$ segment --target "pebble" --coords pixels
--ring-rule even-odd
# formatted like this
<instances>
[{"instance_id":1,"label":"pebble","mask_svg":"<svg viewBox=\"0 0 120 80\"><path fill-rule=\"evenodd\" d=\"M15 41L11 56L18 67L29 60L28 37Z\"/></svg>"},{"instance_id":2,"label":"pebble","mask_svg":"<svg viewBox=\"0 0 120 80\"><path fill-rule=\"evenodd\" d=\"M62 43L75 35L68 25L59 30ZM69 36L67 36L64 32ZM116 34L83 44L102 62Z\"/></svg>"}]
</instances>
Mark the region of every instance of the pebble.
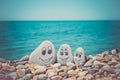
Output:
<instances>
[{"instance_id":1,"label":"pebble","mask_svg":"<svg viewBox=\"0 0 120 80\"><path fill-rule=\"evenodd\" d=\"M120 69L120 63L119 63L115 65L115 68Z\"/></svg>"},{"instance_id":2,"label":"pebble","mask_svg":"<svg viewBox=\"0 0 120 80\"><path fill-rule=\"evenodd\" d=\"M51 65L51 67L56 68L60 68L61 66L61 64L60 63L56 63L53 65Z\"/></svg>"},{"instance_id":3,"label":"pebble","mask_svg":"<svg viewBox=\"0 0 120 80\"><path fill-rule=\"evenodd\" d=\"M65 80L76 80L76 77L69 77L71 78L62 79Z\"/></svg>"},{"instance_id":4,"label":"pebble","mask_svg":"<svg viewBox=\"0 0 120 80\"><path fill-rule=\"evenodd\" d=\"M71 70L69 70L68 73L69 77L77 76L77 71Z\"/></svg>"},{"instance_id":5,"label":"pebble","mask_svg":"<svg viewBox=\"0 0 120 80\"><path fill-rule=\"evenodd\" d=\"M60 76L63 78L68 78L69 76L69 74L65 72L63 72Z\"/></svg>"},{"instance_id":6,"label":"pebble","mask_svg":"<svg viewBox=\"0 0 120 80\"><path fill-rule=\"evenodd\" d=\"M16 68L17 70L27 68L25 65L20 65L16 66Z\"/></svg>"},{"instance_id":7,"label":"pebble","mask_svg":"<svg viewBox=\"0 0 120 80\"><path fill-rule=\"evenodd\" d=\"M14 78L17 78L18 76L16 72L12 72L7 75L10 76Z\"/></svg>"},{"instance_id":8,"label":"pebble","mask_svg":"<svg viewBox=\"0 0 120 80\"><path fill-rule=\"evenodd\" d=\"M89 72L87 71L81 71L83 72L78 72L78 76L80 77L84 76Z\"/></svg>"},{"instance_id":9,"label":"pebble","mask_svg":"<svg viewBox=\"0 0 120 80\"><path fill-rule=\"evenodd\" d=\"M39 80L47 80L47 78L46 74L40 74L38 77Z\"/></svg>"},{"instance_id":10,"label":"pebble","mask_svg":"<svg viewBox=\"0 0 120 80\"><path fill-rule=\"evenodd\" d=\"M12 72L16 70L17 69L13 66L10 66L9 70Z\"/></svg>"},{"instance_id":11,"label":"pebble","mask_svg":"<svg viewBox=\"0 0 120 80\"><path fill-rule=\"evenodd\" d=\"M21 77L25 76L25 69L21 69L16 71L18 76L18 77L22 78Z\"/></svg>"},{"instance_id":12,"label":"pebble","mask_svg":"<svg viewBox=\"0 0 120 80\"><path fill-rule=\"evenodd\" d=\"M51 80L62 80L62 77L60 76L55 76L51 77Z\"/></svg>"},{"instance_id":13,"label":"pebble","mask_svg":"<svg viewBox=\"0 0 120 80\"><path fill-rule=\"evenodd\" d=\"M9 62L9 61L2 58L0 58L0 62L5 63Z\"/></svg>"},{"instance_id":14,"label":"pebble","mask_svg":"<svg viewBox=\"0 0 120 80\"><path fill-rule=\"evenodd\" d=\"M83 65L87 67L92 66L92 64L93 60L91 59L85 63L85 64Z\"/></svg>"},{"instance_id":15,"label":"pebble","mask_svg":"<svg viewBox=\"0 0 120 80\"><path fill-rule=\"evenodd\" d=\"M50 78L57 75L57 73L55 72L50 72L46 75Z\"/></svg>"},{"instance_id":16,"label":"pebble","mask_svg":"<svg viewBox=\"0 0 120 80\"><path fill-rule=\"evenodd\" d=\"M17 62L16 65L24 65L28 63L28 61L24 61L20 62Z\"/></svg>"},{"instance_id":17,"label":"pebble","mask_svg":"<svg viewBox=\"0 0 120 80\"><path fill-rule=\"evenodd\" d=\"M36 69L34 72L35 76L37 74L44 74L46 72L46 68L38 68L40 69Z\"/></svg>"}]
</instances>

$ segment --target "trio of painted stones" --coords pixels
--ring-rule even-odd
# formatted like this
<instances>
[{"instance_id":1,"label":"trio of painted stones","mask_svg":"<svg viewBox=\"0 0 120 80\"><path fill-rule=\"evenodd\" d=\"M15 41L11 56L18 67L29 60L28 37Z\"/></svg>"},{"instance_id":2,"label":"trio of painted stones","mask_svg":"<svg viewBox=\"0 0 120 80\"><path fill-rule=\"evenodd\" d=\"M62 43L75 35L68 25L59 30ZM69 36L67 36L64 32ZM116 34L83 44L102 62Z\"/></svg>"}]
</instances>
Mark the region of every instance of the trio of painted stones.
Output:
<instances>
[{"instance_id":1,"label":"trio of painted stones","mask_svg":"<svg viewBox=\"0 0 120 80\"><path fill-rule=\"evenodd\" d=\"M72 63L74 59L75 64L76 63L83 63L85 60L84 50L81 48L77 48L75 52L74 57L72 56L72 52L71 47L67 44L62 44L59 49L56 57L56 53L54 45L50 41L46 40L47 41L42 42L39 47L35 49L31 54L29 59L29 63L33 63L43 65L47 65L55 63L56 59L58 60L56 61L62 65L66 65L68 63Z\"/></svg>"}]
</instances>

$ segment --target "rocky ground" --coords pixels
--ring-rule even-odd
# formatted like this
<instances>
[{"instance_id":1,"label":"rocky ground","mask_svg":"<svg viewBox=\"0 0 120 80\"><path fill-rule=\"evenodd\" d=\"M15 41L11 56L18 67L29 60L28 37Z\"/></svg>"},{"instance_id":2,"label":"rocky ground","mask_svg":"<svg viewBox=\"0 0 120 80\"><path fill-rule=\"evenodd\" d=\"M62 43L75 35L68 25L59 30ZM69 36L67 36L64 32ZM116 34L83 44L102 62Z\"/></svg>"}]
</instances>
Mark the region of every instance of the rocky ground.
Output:
<instances>
[{"instance_id":1,"label":"rocky ground","mask_svg":"<svg viewBox=\"0 0 120 80\"><path fill-rule=\"evenodd\" d=\"M77 64L69 63L65 66L62 66L58 63L52 64L49 66L41 66L37 64L28 64L28 62L29 56L26 56L19 60L17 60L11 61L0 58L0 80L120 80L120 54L119 50L109 53L105 52L97 55L93 57L94 56L89 56L87 61L83 64Z\"/></svg>"}]
</instances>

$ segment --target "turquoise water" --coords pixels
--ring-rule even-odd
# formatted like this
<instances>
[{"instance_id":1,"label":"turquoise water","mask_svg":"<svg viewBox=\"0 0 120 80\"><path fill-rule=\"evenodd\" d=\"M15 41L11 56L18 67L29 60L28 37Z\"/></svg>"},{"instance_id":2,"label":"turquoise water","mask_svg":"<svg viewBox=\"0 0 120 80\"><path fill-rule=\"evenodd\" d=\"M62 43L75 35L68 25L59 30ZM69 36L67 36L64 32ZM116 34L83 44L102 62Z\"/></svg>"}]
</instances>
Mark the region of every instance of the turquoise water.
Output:
<instances>
[{"instance_id":1,"label":"turquoise water","mask_svg":"<svg viewBox=\"0 0 120 80\"><path fill-rule=\"evenodd\" d=\"M0 24L0 57L13 60L15 59L19 59L25 55L29 55L41 42L45 40L49 40L53 42L57 51L61 44L67 43L68 44L71 46L73 53L77 47L83 47L85 51L86 56L87 55L91 54L94 55L98 53L102 52L106 50L110 50L114 48L120 48L120 21L1 21Z\"/></svg>"}]
</instances>

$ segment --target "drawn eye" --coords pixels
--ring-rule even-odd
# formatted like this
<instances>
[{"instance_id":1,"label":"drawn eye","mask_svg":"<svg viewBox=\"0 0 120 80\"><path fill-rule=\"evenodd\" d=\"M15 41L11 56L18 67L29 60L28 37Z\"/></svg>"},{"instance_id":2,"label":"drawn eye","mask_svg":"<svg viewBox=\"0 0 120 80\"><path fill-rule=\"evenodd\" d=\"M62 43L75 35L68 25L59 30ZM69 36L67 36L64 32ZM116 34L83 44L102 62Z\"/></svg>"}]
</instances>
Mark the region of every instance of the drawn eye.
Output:
<instances>
[{"instance_id":1,"label":"drawn eye","mask_svg":"<svg viewBox=\"0 0 120 80\"><path fill-rule=\"evenodd\" d=\"M76 56L78 56L78 52L76 52Z\"/></svg>"},{"instance_id":2,"label":"drawn eye","mask_svg":"<svg viewBox=\"0 0 120 80\"><path fill-rule=\"evenodd\" d=\"M68 52L65 52L66 57L68 54Z\"/></svg>"},{"instance_id":3,"label":"drawn eye","mask_svg":"<svg viewBox=\"0 0 120 80\"><path fill-rule=\"evenodd\" d=\"M79 57L81 57L81 54L79 54Z\"/></svg>"},{"instance_id":4,"label":"drawn eye","mask_svg":"<svg viewBox=\"0 0 120 80\"><path fill-rule=\"evenodd\" d=\"M67 48L65 48L65 51L67 51Z\"/></svg>"},{"instance_id":5,"label":"drawn eye","mask_svg":"<svg viewBox=\"0 0 120 80\"><path fill-rule=\"evenodd\" d=\"M48 47L48 54L51 54L52 53L52 49L49 45Z\"/></svg>"},{"instance_id":6,"label":"drawn eye","mask_svg":"<svg viewBox=\"0 0 120 80\"><path fill-rule=\"evenodd\" d=\"M63 55L63 52L60 52L60 55Z\"/></svg>"},{"instance_id":7,"label":"drawn eye","mask_svg":"<svg viewBox=\"0 0 120 80\"><path fill-rule=\"evenodd\" d=\"M46 53L46 48L44 46L42 49L42 55L45 55Z\"/></svg>"}]
</instances>

